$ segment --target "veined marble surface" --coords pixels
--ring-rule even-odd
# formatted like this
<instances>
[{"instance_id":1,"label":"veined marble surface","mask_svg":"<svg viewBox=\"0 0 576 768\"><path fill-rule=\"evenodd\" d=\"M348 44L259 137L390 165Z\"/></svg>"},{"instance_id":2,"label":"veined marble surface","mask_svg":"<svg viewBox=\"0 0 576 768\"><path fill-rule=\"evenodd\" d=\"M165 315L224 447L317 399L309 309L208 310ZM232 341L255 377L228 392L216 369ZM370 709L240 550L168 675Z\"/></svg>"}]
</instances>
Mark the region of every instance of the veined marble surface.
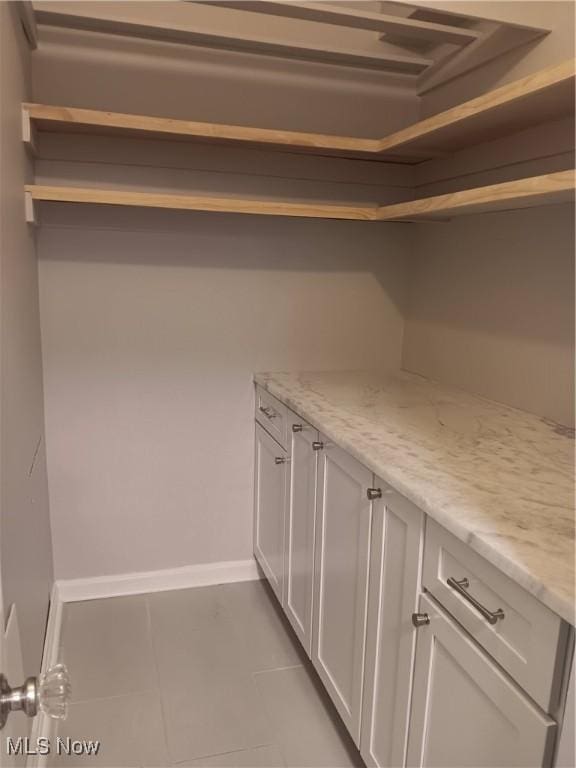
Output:
<instances>
[{"instance_id":1,"label":"veined marble surface","mask_svg":"<svg viewBox=\"0 0 576 768\"><path fill-rule=\"evenodd\" d=\"M574 435L569 429L531 414L457 390L409 373L382 374L353 372L321 373L261 373L254 380L358 460L567 621L575 624L574 587Z\"/></svg>"}]
</instances>

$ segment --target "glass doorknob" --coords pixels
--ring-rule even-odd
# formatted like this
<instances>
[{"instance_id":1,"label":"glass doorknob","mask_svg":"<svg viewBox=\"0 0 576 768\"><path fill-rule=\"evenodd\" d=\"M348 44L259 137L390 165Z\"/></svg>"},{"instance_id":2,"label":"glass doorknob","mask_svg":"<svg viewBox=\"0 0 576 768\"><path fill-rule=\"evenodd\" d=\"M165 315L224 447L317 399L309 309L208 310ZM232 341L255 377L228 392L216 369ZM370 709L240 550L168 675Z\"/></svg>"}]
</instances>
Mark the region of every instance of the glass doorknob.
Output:
<instances>
[{"instance_id":1,"label":"glass doorknob","mask_svg":"<svg viewBox=\"0 0 576 768\"><path fill-rule=\"evenodd\" d=\"M67 667L63 664L58 664L49 668L45 673L41 674L38 680L38 702L40 710L53 719L66 719L68 712L68 706L71 695L71 685L69 673Z\"/></svg>"},{"instance_id":2,"label":"glass doorknob","mask_svg":"<svg viewBox=\"0 0 576 768\"><path fill-rule=\"evenodd\" d=\"M56 664L38 677L28 677L22 686L12 688L4 675L0 673L0 731L4 726L9 714L14 711L21 711L30 717L36 716L39 710L54 719L66 719L71 692L70 677L65 664Z\"/></svg>"}]
</instances>

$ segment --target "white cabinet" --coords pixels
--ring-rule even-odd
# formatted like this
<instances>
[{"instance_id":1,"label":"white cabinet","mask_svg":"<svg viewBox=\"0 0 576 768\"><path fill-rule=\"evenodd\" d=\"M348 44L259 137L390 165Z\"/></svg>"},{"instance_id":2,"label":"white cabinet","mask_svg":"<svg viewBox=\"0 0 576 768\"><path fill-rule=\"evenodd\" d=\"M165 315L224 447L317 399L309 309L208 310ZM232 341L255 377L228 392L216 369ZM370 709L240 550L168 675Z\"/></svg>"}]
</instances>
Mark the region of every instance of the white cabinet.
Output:
<instances>
[{"instance_id":1,"label":"white cabinet","mask_svg":"<svg viewBox=\"0 0 576 768\"><path fill-rule=\"evenodd\" d=\"M256 390L255 555L366 764L378 768L534 768L552 765L557 725L545 712L557 713L568 640L567 626L525 591L423 513L346 452L336 446L261 388ZM558 767L571 762L569 721L557 750ZM428 614L430 622L414 629L412 614Z\"/></svg>"},{"instance_id":2,"label":"white cabinet","mask_svg":"<svg viewBox=\"0 0 576 768\"><path fill-rule=\"evenodd\" d=\"M254 549L255 555L278 599L282 602L283 598L284 564L284 533L287 479L287 453L257 422L255 440L255 495L254 518Z\"/></svg>"},{"instance_id":3,"label":"white cabinet","mask_svg":"<svg viewBox=\"0 0 576 768\"><path fill-rule=\"evenodd\" d=\"M405 764L414 650L416 631L411 620L412 613L417 610L423 533L423 513L407 500L384 483L376 479L375 485L382 489L382 498L374 502L372 521L372 534L365 673L365 681L361 735L361 755L368 766L396 768Z\"/></svg>"},{"instance_id":4,"label":"white cabinet","mask_svg":"<svg viewBox=\"0 0 576 768\"><path fill-rule=\"evenodd\" d=\"M286 406L261 387L256 387L255 410L255 418L264 428L279 444L286 448L288 444L288 410Z\"/></svg>"},{"instance_id":5,"label":"white cabinet","mask_svg":"<svg viewBox=\"0 0 576 768\"><path fill-rule=\"evenodd\" d=\"M290 411L288 422L290 447L289 498L286 515L285 544L285 608L286 614L295 632L307 653L311 656L315 514L317 471L317 453L312 446L318 439L318 432Z\"/></svg>"},{"instance_id":6,"label":"white cabinet","mask_svg":"<svg viewBox=\"0 0 576 768\"><path fill-rule=\"evenodd\" d=\"M566 628L561 619L530 594L434 521L427 523L422 585L511 676L545 711L556 711L564 654L557 649L564 649L566 640Z\"/></svg>"},{"instance_id":7,"label":"white cabinet","mask_svg":"<svg viewBox=\"0 0 576 768\"><path fill-rule=\"evenodd\" d=\"M372 475L365 467L339 448L329 444L320 436L325 446L319 453L315 568L314 622L312 661L328 692L355 742L359 744L367 600L371 511L372 505L367 498L367 489L372 485Z\"/></svg>"},{"instance_id":8,"label":"white cabinet","mask_svg":"<svg viewBox=\"0 0 576 768\"><path fill-rule=\"evenodd\" d=\"M421 596L420 613L429 615L430 623L419 628L418 633L408 754L408 765L430 768L530 768L549 764L556 724L540 710L456 623L427 596Z\"/></svg>"}]
</instances>

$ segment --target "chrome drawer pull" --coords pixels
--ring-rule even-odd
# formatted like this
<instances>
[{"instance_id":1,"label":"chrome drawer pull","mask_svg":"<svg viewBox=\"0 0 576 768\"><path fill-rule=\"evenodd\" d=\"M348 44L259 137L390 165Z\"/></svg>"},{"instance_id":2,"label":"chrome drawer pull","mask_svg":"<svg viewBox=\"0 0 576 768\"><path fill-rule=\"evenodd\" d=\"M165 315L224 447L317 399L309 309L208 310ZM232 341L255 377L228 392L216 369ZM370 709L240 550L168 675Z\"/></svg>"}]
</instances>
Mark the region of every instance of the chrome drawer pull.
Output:
<instances>
[{"instance_id":1,"label":"chrome drawer pull","mask_svg":"<svg viewBox=\"0 0 576 768\"><path fill-rule=\"evenodd\" d=\"M271 407L259 406L259 410L268 418L271 420L273 419L277 416L277 412L272 409Z\"/></svg>"},{"instance_id":2,"label":"chrome drawer pull","mask_svg":"<svg viewBox=\"0 0 576 768\"><path fill-rule=\"evenodd\" d=\"M315 451L319 451L323 449L324 447L324 443L320 441L313 441L312 444L312 449Z\"/></svg>"},{"instance_id":3,"label":"chrome drawer pull","mask_svg":"<svg viewBox=\"0 0 576 768\"><path fill-rule=\"evenodd\" d=\"M288 460L284 457L275 457L275 459L274 460L276 465L281 465L286 463L287 461Z\"/></svg>"},{"instance_id":4,"label":"chrome drawer pull","mask_svg":"<svg viewBox=\"0 0 576 768\"><path fill-rule=\"evenodd\" d=\"M495 611L490 611L485 607L466 590L469 588L469 580L465 577L459 580L449 576L446 583L452 588L473 606L491 625L495 625L497 622L505 617L504 611L500 608Z\"/></svg>"}]
</instances>

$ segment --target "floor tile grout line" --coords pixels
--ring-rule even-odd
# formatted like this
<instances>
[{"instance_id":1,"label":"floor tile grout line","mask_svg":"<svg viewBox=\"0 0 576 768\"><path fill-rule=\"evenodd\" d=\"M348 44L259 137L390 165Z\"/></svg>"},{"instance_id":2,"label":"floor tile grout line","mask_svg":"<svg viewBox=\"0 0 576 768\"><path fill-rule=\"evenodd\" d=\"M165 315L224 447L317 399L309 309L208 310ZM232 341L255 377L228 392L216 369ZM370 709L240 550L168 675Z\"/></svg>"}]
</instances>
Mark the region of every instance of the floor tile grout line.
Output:
<instances>
[{"instance_id":1,"label":"floor tile grout line","mask_svg":"<svg viewBox=\"0 0 576 768\"><path fill-rule=\"evenodd\" d=\"M223 752L208 754L186 759L185 760L172 763L172 768L176 768L179 766L184 766L191 762L196 762L200 760L205 760L217 757L222 757L228 755L240 754L244 752L249 752L269 747L275 747L280 750L279 745L275 742L271 741L266 743L254 745L254 746L231 750Z\"/></svg>"},{"instance_id":2,"label":"floor tile grout line","mask_svg":"<svg viewBox=\"0 0 576 768\"><path fill-rule=\"evenodd\" d=\"M280 734L278 731L277 724L274 718L270 714L267 709L263 694L257 682L256 677L257 673L253 673L252 676L253 685L255 689L257 697L262 706L267 721L271 727L271 732L274 737L274 742L280 752L284 761L287 765L283 749L282 748Z\"/></svg>"},{"instance_id":3,"label":"floor tile grout line","mask_svg":"<svg viewBox=\"0 0 576 768\"><path fill-rule=\"evenodd\" d=\"M158 657L156 645L154 639L150 601L150 593L145 593L144 599L146 610L148 629L152 654L155 670L155 674L158 687L158 693L162 724L162 733L167 757L172 761L172 755L168 739L167 718L164 705L164 699L161 686L160 673L158 661Z\"/></svg>"},{"instance_id":4,"label":"floor tile grout line","mask_svg":"<svg viewBox=\"0 0 576 768\"><path fill-rule=\"evenodd\" d=\"M277 672L294 669L304 668L304 664L293 664L295 665L290 665L259 670L253 670L252 672L253 676Z\"/></svg>"},{"instance_id":5,"label":"floor tile grout line","mask_svg":"<svg viewBox=\"0 0 576 768\"><path fill-rule=\"evenodd\" d=\"M91 698L84 698L70 701L69 706L73 706L77 704L86 704L94 702L99 702L145 695L155 693L160 693L160 687L154 687L152 688L144 689L106 696L99 696Z\"/></svg>"},{"instance_id":6,"label":"floor tile grout line","mask_svg":"<svg viewBox=\"0 0 576 768\"><path fill-rule=\"evenodd\" d=\"M153 629L151 608L149 598L149 594L144 594L144 601L146 616L146 620L151 652L154 665L154 669L157 688L160 690L161 688L160 672L158 662Z\"/></svg>"}]
</instances>

